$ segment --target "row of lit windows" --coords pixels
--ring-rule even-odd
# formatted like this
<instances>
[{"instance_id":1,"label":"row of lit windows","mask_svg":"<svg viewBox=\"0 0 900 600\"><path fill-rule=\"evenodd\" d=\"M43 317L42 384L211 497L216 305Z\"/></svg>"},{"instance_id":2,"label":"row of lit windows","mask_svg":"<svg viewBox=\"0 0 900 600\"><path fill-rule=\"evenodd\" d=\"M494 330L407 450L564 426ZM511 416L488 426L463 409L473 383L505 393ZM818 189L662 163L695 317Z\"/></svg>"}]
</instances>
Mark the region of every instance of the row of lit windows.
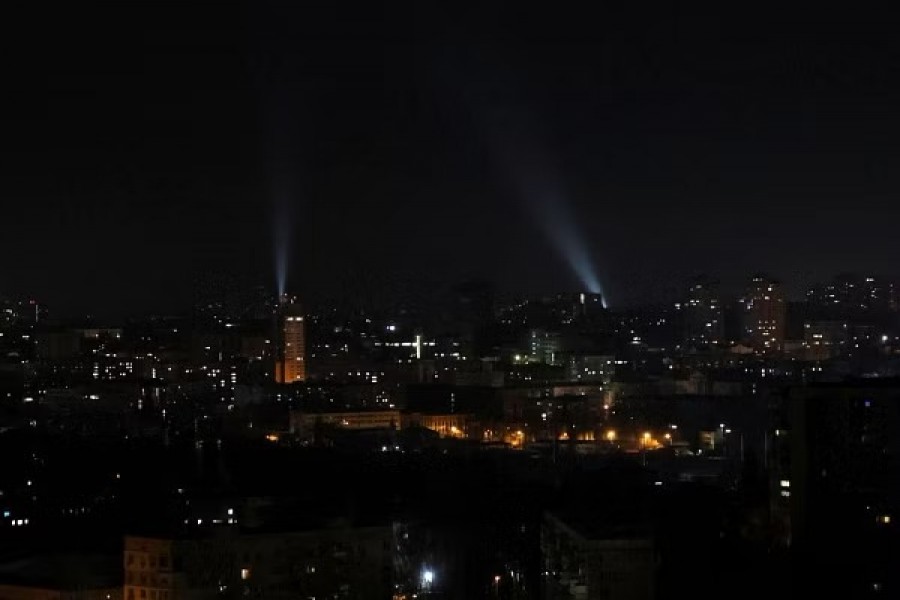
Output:
<instances>
[{"instance_id":1,"label":"row of lit windows","mask_svg":"<svg viewBox=\"0 0 900 600\"><path fill-rule=\"evenodd\" d=\"M162 569L167 569L169 566L169 558L167 554L162 554L158 555L153 554L147 555L148 554L126 552L126 565L130 567L135 566L146 569L147 568L156 569L157 565Z\"/></svg>"},{"instance_id":2,"label":"row of lit windows","mask_svg":"<svg viewBox=\"0 0 900 600\"><path fill-rule=\"evenodd\" d=\"M126 590L126 600L169 600L169 590L149 590L145 588L138 588L128 587Z\"/></svg>"}]
</instances>

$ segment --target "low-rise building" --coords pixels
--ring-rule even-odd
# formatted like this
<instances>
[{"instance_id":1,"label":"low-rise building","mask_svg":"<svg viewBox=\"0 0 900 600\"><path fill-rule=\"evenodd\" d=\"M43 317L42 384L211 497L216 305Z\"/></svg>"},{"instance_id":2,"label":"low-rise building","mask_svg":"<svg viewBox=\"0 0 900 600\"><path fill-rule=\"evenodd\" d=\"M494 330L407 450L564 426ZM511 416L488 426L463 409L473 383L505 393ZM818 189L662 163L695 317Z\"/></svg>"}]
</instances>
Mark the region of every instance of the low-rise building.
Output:
<instances>
[{"instance_id":1,"label":"low-rise building","mask_svg":"<svg viewBox=\"0 0 900 600\"><path fill-rule=\"evenodd\" d=\"M126 537L124 557L125 580L124 600L189 600L250 597L278 600L292 598L333 598L372 599L390 597L392 529L386 526L357 527L335 526L304 531L267 533L250 533L189 539Z\"/></svg>"},{"instance_id":2,"label":"low-rise building","mask_svg":"<svg viewBox=\"0 0 900 600\"><path fill-rule=\"evenodd\" d=\"M550 600L574 599L581 600L648 600L654 597L657 561L653 539L637 531L618 531L604 527L597 528L584 523L575 524L564 521L562 517L548 513L544 518L541 541L544 570L544 597Z\"/></svg>"},{"instance_id":3,"label":"low-rise building","mask_svg":"<svg viewBox=\"0 0 900 600\"><path fill-rule=\"evenodd\" d=\"M325 412L320 413L297 411L291 411L289 419L289 430L291 434L301 439L310 439L315 436L316 428L321 427L352 430L397 429L401 426L401 416L399 410L381 410L379 411Z\"/></svg>"}]
</instances>

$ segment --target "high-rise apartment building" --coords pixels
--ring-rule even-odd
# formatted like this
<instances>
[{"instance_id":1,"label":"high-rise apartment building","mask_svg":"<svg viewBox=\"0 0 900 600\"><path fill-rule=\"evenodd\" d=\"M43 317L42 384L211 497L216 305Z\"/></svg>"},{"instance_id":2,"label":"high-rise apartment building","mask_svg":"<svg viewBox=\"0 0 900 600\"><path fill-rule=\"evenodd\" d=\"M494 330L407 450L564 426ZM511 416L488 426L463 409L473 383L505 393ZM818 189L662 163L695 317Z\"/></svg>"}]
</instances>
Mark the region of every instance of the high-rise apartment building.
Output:
<instances>
[{"instance_id":1,"label":"high-rise apartment building","mask_svg":"<svg viewBox=\"0 0 900 600\"><path fill-rule=\"evenodd\" d=\"M278 351L276 355L275 374L275 379L277 383L287 384L305 382L307 377L305 326L304 316L301 305L293 298L284 295L281 300L278 313Z\"/></svg>"},{"instance_id":2,"label":"high-rise apartment building","mask_svg":"<svg viewBox=\"0 0 900 600\"><path fill-rule=\"evenodd\" d=\"M780 351L783 347L785 336L786 312L786 304L782 287L780 283L764 276L758 275L753 278L745 296L742 300L744 315L744 333L747 340L757 352L767 353Z\"/></svg>"},{"instance_id":3,"label":"high-rise apartment building","mask_svg":"<svg viewBox=\"0 0 900 600\"><path fill-rule=\"evenodd\" d=\"M715 345L722 342L724 338L724 320L723 309L719 291L719 281L709 278L703 277L696 279L692 282L688 292L688 296L683 306L684 316L684 341L691 346L706 346Z\"/></svg>"}]
</instances>

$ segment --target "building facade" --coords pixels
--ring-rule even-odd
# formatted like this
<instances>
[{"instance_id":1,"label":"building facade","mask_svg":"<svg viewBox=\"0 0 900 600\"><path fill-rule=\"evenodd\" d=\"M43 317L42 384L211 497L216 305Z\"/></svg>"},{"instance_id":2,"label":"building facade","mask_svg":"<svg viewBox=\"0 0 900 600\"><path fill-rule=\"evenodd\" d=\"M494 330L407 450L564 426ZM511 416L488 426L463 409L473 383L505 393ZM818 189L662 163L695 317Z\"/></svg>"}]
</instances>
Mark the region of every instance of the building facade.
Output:
<instances>
[{"instance_id":1,"label":"building facade","mask_svg":"<svg viewBox=\"0 0 900 600\"><path fill-rule=\"evenodd\" d=\"M657 564L653 541L643 537L609 537L593 534L587 530L581 531L552 514L546 514L542 528L541 543L545 577L544 597L551 600L577 598L581 600L649 600L655 597L655 576Z\"/></svg>"},{"instance_id":2,"label":"building facade","mask_svg":"<svg viewBox=\"0 0 900 600\"><path fill-rule=\"evenodd\" d=\"M343 598L363 600L389 598L391 575L391 527L353 527L337 526L306 531L275 533L243 533L238 535L200 539L177 539L126 537L124 559L125 575L125 600L194 600L218 598L263 598L276 600L294 598Z\"/></svg>"},{"instance_id":3,"label":"building facade","mask_svg":"<svg viewBox=\"0 0 900 600\"><path fill-rule=\"evenodd\" d=\"M288 384L305 382L307 378L306 349L305 318L301 306L291 298L286 297L282 299L279 311L279 350L276 361L275 370L275 379L277 383Z\"/></svg>"},{"instance_id":4,"label":"building facade","mask_svg":"<svg viewBox=\"0 0 900 600\"><path fill-rule=\"evenodd\" d=\"M718 281L708 278L699 278L693 281L688 291L688 296L683 305L684 317L684 342L690 346L709 346L721 343L724 338L724 322L723 309L719 293L719 286Z\"/></svg>"},{"instance_id":5,"label":"building facade","mask_svg":"<svg viewBox=\"0 0 900 600\"><path fill-rule=\"evenodd\" d=\"M786 322L786 304L782 287L780 283L764 276L758 275L753 278L745 296L742 300L744 315L744 334L751 347L758 353L776 353L781 351L784 345Z\"/></svg>"}]
</instances>

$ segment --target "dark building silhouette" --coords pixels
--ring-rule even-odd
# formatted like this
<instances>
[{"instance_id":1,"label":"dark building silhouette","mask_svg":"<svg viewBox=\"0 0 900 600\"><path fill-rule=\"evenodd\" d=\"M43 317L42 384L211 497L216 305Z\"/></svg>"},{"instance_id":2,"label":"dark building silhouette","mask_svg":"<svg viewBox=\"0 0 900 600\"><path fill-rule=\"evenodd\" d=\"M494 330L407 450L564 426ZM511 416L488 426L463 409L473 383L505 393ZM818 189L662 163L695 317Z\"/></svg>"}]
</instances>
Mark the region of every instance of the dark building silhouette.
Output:
<instances>
[{"instance_id":1,"label":"dark building silhouette","mask_svg":"<svg viewBox=\"0 0 900 600\"><path fill-rule=\"evenodd\" d=\"M742 300L744 311L744 337L758 353L775 353L781 351L784 343L786 327L786 304L782 286L779 282L762 275L757 275L752 279L747 291Z\"/></svg>"},{"instance_id":2,"label":"dark building silhouette","mask_svg":"<svg viewBox=\"0 0 900 600\"><path fill-rule=\"evenodd\" d=\"M770 491L773 516L784 541L798 552L799 564L810 564L829 571L828 586L856 597L875 591L894 596L899 582L893 562L900 550L900 537L896 522L900 505L900 382L893 380L871 380L791 388L770 436L772 450Z\"/></svg>"},{"instance_id":3,"label":"dark building silhouette","mask_svg":"<svg viewBox=\"0 0 900 600\"><path fill-rule=\"evenodd\" d=\"M689 288L687 297L683 304L684 340L688 346L707 346L719 344L724 340L725 330L725 320L718 280L707 277L699 277L692 282Z\"/></svg>"}]
</instances>

